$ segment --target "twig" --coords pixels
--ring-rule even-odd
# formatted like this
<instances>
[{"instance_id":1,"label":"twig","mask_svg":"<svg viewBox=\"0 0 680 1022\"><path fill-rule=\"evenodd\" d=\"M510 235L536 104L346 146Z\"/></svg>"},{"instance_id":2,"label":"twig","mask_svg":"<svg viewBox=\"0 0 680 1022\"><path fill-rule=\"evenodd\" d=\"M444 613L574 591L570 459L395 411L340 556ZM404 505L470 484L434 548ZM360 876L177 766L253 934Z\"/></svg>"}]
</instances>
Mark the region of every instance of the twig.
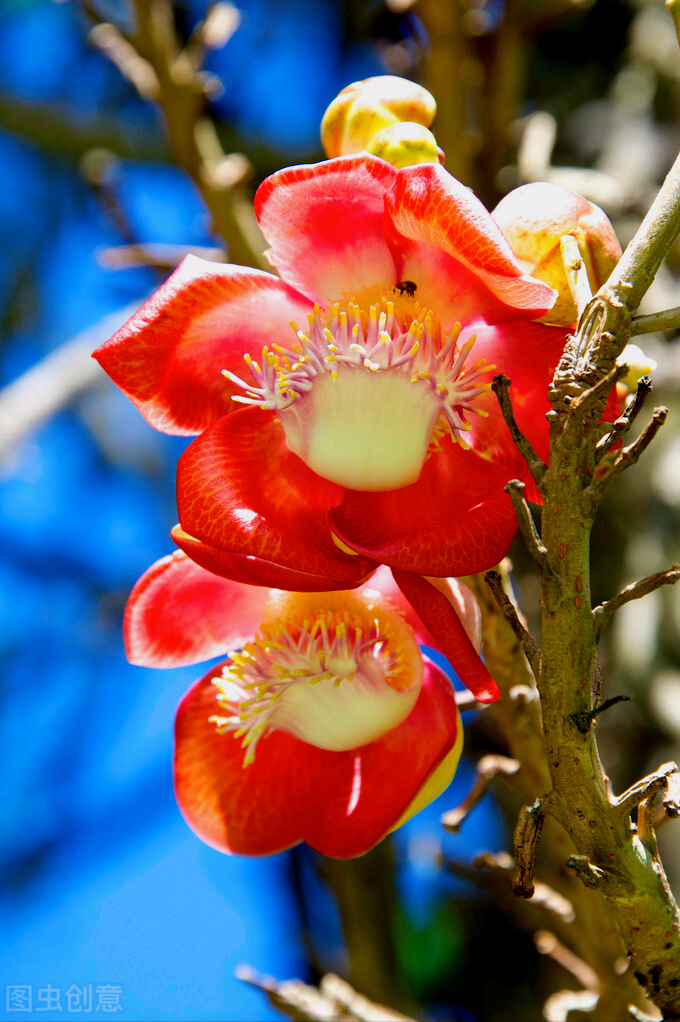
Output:
<instances>
[{"instance_id":1,"label":"twig","mask_svg":"<svg viewBox=\"0 0 680 1022\"><path fill-rule=\"evenodd\" d=\"M535 887L533 879L533 874L539 838L545 818L545 810L541 799L537 799L532 806L524 806L520 812L514 834L513 843L517 870L513 884L513 891L518 897L530 898L534 895Z\"/></svg>"},{"instance_id":2,"label":"twig","mask_svg":"<svg viewBox=\"0 0 680 1022\"><path fill-rule=\"evenodd\" d=\"M677 818L680 814L680 772L673 772L667 775L667 788L662 800L663 808L667 817L672 818Z\"/></svg>"},{"instance_id":3,"label":"twig","mask_svg":"<svg viewBox=\"0 0 680 1022\"><path fill-rule=\"evenodd\" d=\"M589 487L584 491L584 495L592 500L596 501L601 495L606 486L622 472L636 463L653 440L660 429L666 421L668 414L668 408L661 406L654 409L652 417L638 438L630 445L622 449L614 462L606 471L594 478Z\"/></svg>"},{"instance_id":4,"label":"twig","mask_svg":"<svg viewBox=\"0 0 680 1022\"><path fill-rule=\"evenodd\" d=\"M140 96L148 101L158 101L160 86L157 75L149 61L141 57L135 48L112 23L101 23L92 28L87 40L111 61L125 78L135 87Z\"/></svg>"},{"instance_id":5,"label":"twig","mask_svg":"<svg viewBox=\"0 0 680 1022\"><path fill-rule=\"evenodd\" d=\"M629 602L643 597L665 585L672 585L680 580L680 565L674 563L670 569L650 575L626 587L613 598L594 608L593 615L596 634L598 638L613 616L616 611Z\"/></svg>"},{"instance_id":6,"label":"twig","mask_svg":"<svg viewBox=\"0 0 680 1022\"><path fill-rule=\"evenodd\" d=\"M541 490L546 469L546 465L538 455L529 441L519 429L516 422L509 393L512 380L500 373L494 377L492 384L492 389L498 400L501 412L510 432L515 445L524 459L539 490Z\"/></svg>"},{"instance_id":7,"label":"twig","mask_svg":"<svg viewBox=\"0 0 680 1022\"><path fill-rule=\"evenodd\" d=\"M476 770L476 778L470 792L459 806L444 813L441 818L441 823L446 830L455 833L459 831L462 823L467 816L480 802L489 790L494 780L499 774L508 777L512 776L520 770L521 764L516 760L505 756L490 754L485 756L478 762Z\"/></svg>"},{"instance_id":8,"label":"twig","mask_svg":"<svg viewBox=\"0 0 680 1022\"><path fill-rule=\"evenodd\" d=\"M172 7L168 0L133 0L137 29L133 37L125 38L114 26L100 25L94 29L94 41L116 62L145 98L157 101L165 119L170 147L176 159L194 180L212 216L215 231L225 239L231 260L241 264L271 269L265 265L263 255L264 243L255 219L251 203L240 188L249 172L249 163L242 155L237 158L239 173L234 175L233 158L225 155L212 120L206 114L206 96L213 90L214 79L196 69L189 54L180 47L175 31Z\"/></svg>"},{"instance_id":9,"label":"twig","mask_svg":"<svg viewBox=\"0 0 680 1022\"><path fill-rule=\"evenodd\" d=\"M640 335L652 332L670 330L680 328L680 306L664 311L646 315L634 317L631 321L631 335Z\"/></svg>"},{"instance_id":10,"label":"twig","mask_svg":"<svg viewBox=\"0 0 680 1022\"><path fill-rule=\"evenodd\" d=\"M627 816L644 801L656 796L660 792L668 787L669 777L674 775L678 778L678 765L672 761L662 765L653 773L638 781L619 797L614 800L614 808L623 816Z\"/></svg>"},{"instance_id":11,"label":"twig","mask_svg":"<svg viewBox=\"0 0 680 1022\"><path fill-rule=\"evenodd\" d=\"M600 987L600 982L596 972L585 962L559 941L551 931L541 930L534 933L534 942L539 953L550 957L572 975L586 990L597 991Z\"/></svg>"},{"instance_id":12,"label":"twig","mask_svg":"<svg viewBox=\"0 0 680 1022\"><path fill-rule=\"evenodd\" d=\"M535 880L534 885L534 893L531 899L531 908L542 908L565 923L572 923L575 917L573 905L569 900L549 886L541 881ZM488 852L477 855L473 861L473 865L476 870L485 870L510 882L516 867L514 859L506 852L492 853ZM444 860L444 865L453 872L470 879L475 878L465 868L456 863L449 860Z\"/></svg>"},{"instance_id":13,"label":"twig","mask_svg":"<svg viewBox=\"0 0 680 1022\"><path fill-rule=\"evenodd\" d=\"M175 268L187 254L191 254L213 262L227 262L225 250L217 247L199 246L188 246L152 243L148 244L135 243L127 245L110 246L97 252L98 263L107 269L118 270L141 266L147 266L166 271Z\"/></svg>"},{"instance_id":14,"label":"twig","mask_svg":"<svg viewBox=\"0 0 680 1022\"><path fill-rule=\"evenodd\" d=\"M321 981L318 989L299 980L278 981L271 977L261 976L248 965L243 964L234 969L238 979L263 991L272 1005L290 1018L315 1022L414 1022L409 1017L384 1006L370 1001L358 993L346 982L334 974L327 974Z\"/></svg>"},{"instance_id":15,"label":"twig","mask_svg":"<svg viewBox=\"0 0 680 1022\"><path fill-rule=\"evenodd\" d=\"M572 1012L580 1012L582 1017L589 1015L598 1004L600 997L598 991L585 989L578 991L569 989L560 991L547 998L543 1006L543 1017L546 1022L567 1022Z\"/></svg>"},{"instance_id":16,"label":"twig","mask_svg":"<svg viewBox=\"0 0 680 1022\"><path fill-rule=\"evenodd\" d=\"M509 495L514 507L522 534L530 554L544 573L553 573L547 558L547 549L543 544L537 530L529 508L524 496L525 484L518 480L512 480L505 486L505 490Z\"/></svg>"},{"instance_id":17,"label":"twig","mask_svg":"<svg viewBox=\"0 0 680 1022\"><path fill-rule=\"evenodd\" d=\"M567 280L578 316L579 318L593 296L588 276L586 264L581 254L577 240L574 235L567 234L560 237L560 252Z\"/></svg>"},{"instance_id":18,"label":"twig","mask_svg":"<svg viewBox=\"0 0 680 1022\"><path fill-rule=\"evenodd\" d=\"M220 48L225 45L240 25L240 12L232 3L219 1L209 4L204 17L196 26L185 48L184 52L194 70L198 71L202 66L207 50Z\"/></svg>"},{"instance_id":19,"label":"twig","mask_svg":"<svg viewBox=\"0 0 680 1022\"><path fill-rule=\"evenodd\" d=\"M642 409L646 400L653 388L651 379L647 376L643 376L639 381L634 398L622 414L614 423L611 431L600 439L596 445L596 454L602 457L620 440L625 436Z\"/></svg>"},{"instance_id":20,"label":"twig","mask_svg":"<svg viewBox=\"0 0 680 1022\"><path fill-rule=\"evenodd\" d=\"M581 734L586 734L590 731L594 718L622 701L630 701L630 697L625 695L618 695L607 700L590 710L586 710L578 711L569 715L569 719Z\"/></svg>"},{"instance_id":21,"label":"twig","mask_svg":"<svg viewBox=\"0 0 680 1022\"><path fill-rule=\"evenodd\" d=\"M51 353L0 392L0 458L6 457L23 438L92 385L105 378L99 365L91 357L92 350L118 329L139 306L136 302L105 317L97 323L83 331Z\"/></svg>"},{"instance_id":22,"label":"twig","mask_svg":"<svg viewBox=\"0 0 680 1022\"><path fill-rule=\"evenodd\" d=\"M504 588L501 573L492 569L485 574L484 579L490 590L505 620L512 629L521 646L534 675L537 676L540 669L540 649L536 641L523 625L512 602L507 595Z\"/></svg>"}]
</instances>

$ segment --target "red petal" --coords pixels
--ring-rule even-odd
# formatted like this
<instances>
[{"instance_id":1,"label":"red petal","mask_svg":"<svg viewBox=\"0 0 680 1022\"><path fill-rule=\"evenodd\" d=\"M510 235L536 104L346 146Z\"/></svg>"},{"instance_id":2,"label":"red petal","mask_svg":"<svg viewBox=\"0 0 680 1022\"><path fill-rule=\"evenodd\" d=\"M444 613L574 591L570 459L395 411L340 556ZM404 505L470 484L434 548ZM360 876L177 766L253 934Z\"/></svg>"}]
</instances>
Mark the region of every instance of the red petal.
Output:
<instances>
[{"instance_id":1,"label":"red petal","mask_svg":"<svg viewBox=\"0 0 680 1022\"><path fill-rule=\"evenodd\" d=\"M241 742L230 734L219 735L209 717L214 714L224 716L224 706L216 701L216 690L210 680L220 672L217 667L191 689L179 707L176 725L175 787L178 803L188 823L203 840L222 851L248 855L274 854L304 839L321 854L344 859L363 854L380 841L400 818L426 780L454 745L460 724L453 689L445 675L426 659L423 688L411 714L402 724L375 742L347 752L328 752L276 731L259 742L253 764L244 769Z\"/></svg>"},{"instance_id":2,"label":"red petal","mask_svg":"<svg viewBox=\"0 0 680 1022\"><path fill-rule=\"evenodd\" d=\"M493 464L445 438L440 450L428 457L418 482L402 489L381 493L360 493L349 490L342 505L330 512L331 527L341 541L363 556L416 574L444 577L471 574L492 567L506 554L517 528L517 522L510 500L503 492L504 485L521 471L519 455L514 465Z\"/></svg>"},{"instance_id":3,"label":"red petal","mask_svg":"<svg viewBox=\"0 0 680 1022\"><path fill-rule=\"evenodd\" d=\"M289 579L297 589L320 589L314 579L322 579L325 590L358 586L375 568L373 562L341 552L333 543L327 521L329 509L341 501L345 489L316 475L295 455L290 452L275 414L254 409L244 409L218 422L192 443L179 460L177 477L178 507L181 526L189 541L176 532L173 537L189 555L211 571L232 573L233 555L240 555L238 579L251 582L246 565L253 564L252 583L280 587L283 581L280 574L267 575L267 563L295 572ZM298 579L306 576L312 584L299 586ZM202 544L200 552L191 544L194 539ZM243 558L257 559L258 564L244 562Z\"/></svg>"},{"instance_id":4,"label":"red petal","mask_svg":"<svg viewBox=\"0 0 680 1022\"><path fill-rule=\"evenodd\" d=\"M376 565L369 561L371 568L360 577L352 581L295 570L255 556L223 550L200 541L189 535L178 525L171 530L171 538L190 558L210 572L243 584L301 592L323 592L355 588L368 578ZM361 559L362 565L367 563Z\"/></svg>"},{"instance_id":5,"label":"red petal","mask_svg":"<svg viewBox=\"0 0 680 1022\"><path fill-rule=\"evenodd\" d=\"M548 461L549 436L546 415L550 408L547 395L554 372L563 352L567 337L566 329L534 323L511 321L496 326L472 325L476 340L470 358L471 363L481 358L496 366L496 372L505 374L511 381L510 395L518 427L531 442L540 457ZM495 395L490 392L475 399L475 406L488 412L488 418L470 415L472 430L468 439L476 451L494 462L515 460L517 452L501 413ZM519 465L520 474L517 478L525 478L526 466Z\"/></svg>"},{"instance_id":6,"label":"red petal","mask_svg":"<svg viewBox=\"0 0 680 1022\"><path fill-rule=\"evenodd\" d=\"M138 581L129 598L125 613L124 629L127 655L130 662L144 666L163 667L181 666L200 662L241 647L258 628L261 622L261 612L269 596L268 590L255 586L241 585L217 576L201 568L179 550L153 564Z\"/></svg>"},{"instance_id":7,"label":"red petal","mask_svg":"<svg viewBox=\"0 0 680 1022\"><path fill-rule=\"evenodd\" d=\"M396 177L396 169L382 160L364 154L338 158L317 164L287 168L266 179L255 194L255 209L262 231L270 244L269 257L284 278L293 286L323 304L340 298L343 292L354 292L366 286L396 283L395 267L383 233L384 195Z\"/></svg>"},{"instance_id":8,"label":"red petal","mask_svg":"<svg viewBox=\"0 0 680 1022\"><path fill-rule=\"evenodd\" d=\"M333 753L309 747L305 778L307 785L306 795L300 806L303 839L313 848L328 857L349 858L365 854L389 833L411 803L422 786L455 744L460 721L450 680L435 666L424 657L425 676L422 689L413 711L403 723L380 739L356 750L344 753Z\"/></svg>"},{"instance_id":9,"label":"red petal","mask_svg":"<svg viewBox=\"0 0 680 1022\"><path fill-rule=\"evenodd\" d=\"M418 298L448 325L475 316L505 319L512 308L537 318L553 306L556 293L548 286L523 274L506 240L486 209L473 193L454 178L439 165L421 164L402 169L386 200L386 209L397 232L391 236L399 280L409 279L418 285Z\"/></svg>"},{"instance_id":10,"label":"red petal","mask_svg":"<svg viewBox=\"0 0 680 1022\"><path fill-rule=\"evenodd\" d=\"M410 573L394 570L395 579L405 595L436 640L436 647L445 655L462 681L480 702L487 703L500 699L500 692L471 642L459 617L444 594L424 578Z\"/></svg>"},{"instance_id":11,"label":"red petal","mask_svg":"<svg viewBox=\"0 0 680 1022\"><path fill-rule=\"evenodd\" d=\"M210 680L221 675L219 664L188 691L178 708L175 732L176 743L174 772L176 798L186 820L202 840L221 851L247 855L270 855L298 843L302 835L296 808L304 770L301 752L306 744L282 732L273 733L258 744L255 760L247 769L243 767L244 752L240 740L229 734L219 734L214 723L208 719L213 715L224 716L224 705L216 700L217 691Z\"/></svg>"},{"instance_id":12,"label":"red petal","mask_svg":"<svg viewBox=\"0 0 680 1022\"><path fill-rule=\"evenodd\" d=\"M382 564L361 588L376 590L388 599L397 608L413 631L417 642L435 649L439 649L438 642L418 615L400 587L395 580L393 571ZM481 643L479 610L474 597L470 590L455 578L446 579L450 588L451 604L460 619L471 641L479 647Z\"/></svg>"},{"instance_id":13,"label":"red petal","mask_svg":"<svg viewBox=\"0 0 680 1022\"><path fill-rule=\"evenodd\" d=\"M277 341L287 343L292 336L290 321L306 324L310 304L277 277L254 269L211 263L189 255L146 304L109 340L93 353L102 366L155 429L178 435L195 435L234 408L231 396L240 390L220 374L224 368L249 378L242 356L247 352L258 358L264 345Z\"/></svg>"}]
</instances>

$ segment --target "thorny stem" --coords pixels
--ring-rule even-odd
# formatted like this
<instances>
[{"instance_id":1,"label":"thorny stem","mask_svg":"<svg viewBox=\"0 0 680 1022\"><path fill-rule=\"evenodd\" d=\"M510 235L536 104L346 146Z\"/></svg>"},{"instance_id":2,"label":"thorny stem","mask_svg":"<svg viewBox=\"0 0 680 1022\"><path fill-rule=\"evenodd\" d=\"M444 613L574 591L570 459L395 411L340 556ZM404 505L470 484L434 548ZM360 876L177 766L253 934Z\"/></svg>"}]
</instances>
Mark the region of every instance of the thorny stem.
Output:
<instances>
[{"instance_id":1,"label":"thorny stem","mask_svg":"<svg viewBox=\"0 0 680 1022\"><path fill-rule=\"evenodd\" d=\"M665 410L657 410L639 441L620 452L613 466L594 484L591 476L598 459L598 424L610 386L616 378L615 361L628 340L631 317L680 229L680 156L641 226L610 277L584 311L575 336L569 339L551 388L550 459L544 482L541 537L549 570L542 571L541 588L542 624L542 659L539 679L545 739L552 785L550 799L540 804L567 830L578 851L567 863L586 885L598 889L610 903L639 983L668 1019L680 1017L680 918L654 843L639 841L627 812L622 814L599 758L594 728L581 731L573 722L593 710L591 684L596 657L598 623L590 604L590 535L597 499L604 483L635 462L665 419Z\"/></svg>"}]
</instances>

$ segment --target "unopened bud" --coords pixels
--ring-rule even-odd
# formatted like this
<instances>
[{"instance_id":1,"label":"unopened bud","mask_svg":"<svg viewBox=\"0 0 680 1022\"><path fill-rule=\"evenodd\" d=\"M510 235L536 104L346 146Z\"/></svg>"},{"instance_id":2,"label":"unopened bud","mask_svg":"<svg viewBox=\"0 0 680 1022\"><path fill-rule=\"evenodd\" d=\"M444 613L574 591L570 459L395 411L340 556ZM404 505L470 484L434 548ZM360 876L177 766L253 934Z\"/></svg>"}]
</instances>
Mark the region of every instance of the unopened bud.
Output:
<instances>
[{"instance_id":1,"label":"unopened bud","mask_svg":"<svg viewBox=\"0 0 680 1022\"><path fill-rule=\"evenodd\" d=\"M621 254L621 248L608 218L600 208L583 197L560 186L547 183L532 183L520 187L511 192L501 201L492 214L524 271L558 290L558 297L552 309L542 318L542 322L561 325L574 324L578 318L565 271L560 250L560 238L566 234L575 237L586 268L592 292L596 292L609 276Z\"/></svg>"},{"instance_id":2,"label":"unopened bud","mask_svg":"<svg viewBox=\"0 0 680 1022\"><path fill-rule=\"evenodd\" d=\"M422 87L408 80L394 76L378 76L354 83L343 89L327 108L321 123L321 138L324 149L329 158L368 150L374 137L385 128L400 122L414 122L427 128L431 124L436 112L436 103L430 93Z\"/></svg>"},{"instance_id":3,"label":"unopened bud","mask_svg":"<svg viewBox=\"0 0 680 1022\"><path fill-rule=\"evenodd\" d=\"M399 122L384 128L375 135L366 147L368 152L392 164L397 169L419 163L434 163L443 162L443 152L438 146L435 138L431 131L423 125L413 122Z\"/></svg>"},{"instance_id":4,"label":"unopened bud","mask_svg":"<svg viewBox=\"0 0 680 1022\"><path fill-rule=\"evenodd\" d=\"M625 365L628 369L627 375L617 382L617 394L620 400L625 400L630 394L634 394L637 390L639 381L657 368L657 362L645 354L637 344L628 344L616 360L617 365Z\"/></svg>"}]
</instances>

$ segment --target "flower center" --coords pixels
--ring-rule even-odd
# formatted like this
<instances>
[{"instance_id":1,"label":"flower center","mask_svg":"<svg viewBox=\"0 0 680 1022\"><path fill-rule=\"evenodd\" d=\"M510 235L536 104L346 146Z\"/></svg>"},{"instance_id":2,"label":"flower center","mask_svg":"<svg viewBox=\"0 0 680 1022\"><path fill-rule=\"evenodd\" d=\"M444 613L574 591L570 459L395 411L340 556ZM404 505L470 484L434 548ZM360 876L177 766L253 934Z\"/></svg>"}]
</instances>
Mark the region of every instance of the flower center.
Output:
<instances>
[{"instance_id":1,"label":"flower center","mask_svg":"<svg viewBox=\"0 0 680 1022\"><path fill-rule=\"evenodd\" d=\"M360 594L346 593L316 594L276 593L267 608L267 617L258 635L239 652L231 653L219 678L212 679L226 713L210 717L220 733L233 733L246 749L244 767L253 761L258 741L272 731L281 730L323 749L341 751L357 748L394 729L412 710L422 685L422 659L412 632L399 613L371 591Z\"/></svg>"},{"instance_id":2,"label":"flower center","mask_svg":"<svg viewBox=\"0 0 680 1022\"><path fill-rule=\"evenodd\" d=\"M431 311L420 306L414 296L415 286L408 281L395 286L389 299L383 294L375 301L376 289L335 303L326 311L315 305L306 332L291 324L298 340L289 348L277 344L263 348L261 364L245 356L256 386L248 384L226 370L223 374L247 392L233 400L277 411L289 448L319 475L352 489L378 491L403 487L417 481L433 441L442 431L467 448L463 435L469 428L467 413L487 414L475 406L475 399L491 387L480 379L495 367L480 360L469 368L466 364L475 337L458 347L460 324L444 336Z\"/></svg>"}]
</instances>

